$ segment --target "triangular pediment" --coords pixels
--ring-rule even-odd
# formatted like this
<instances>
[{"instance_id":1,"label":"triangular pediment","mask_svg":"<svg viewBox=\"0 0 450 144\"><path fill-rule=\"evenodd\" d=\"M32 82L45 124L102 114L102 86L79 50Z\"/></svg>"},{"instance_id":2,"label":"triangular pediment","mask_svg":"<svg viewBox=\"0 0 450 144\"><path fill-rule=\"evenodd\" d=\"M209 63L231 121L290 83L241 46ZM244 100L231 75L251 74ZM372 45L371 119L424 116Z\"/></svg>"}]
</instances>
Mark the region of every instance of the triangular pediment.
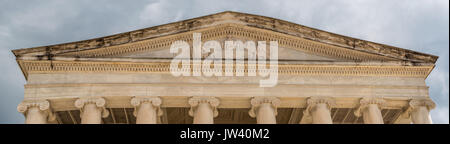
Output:
<instances>
[{"instance_id":1,"label":"triangular pediment","mask_svg":"<svg viewBox=\"0 0 450 144\"><path fill-rule=\"evenodd\" d=\"M430 55L385 45L343 36L310 28L296 24L277 19L254 15L234 12L224 12L216 14L177 22L129 32L105 37L77 42L56 45L16 50L13 51L18 59L28 57L49 57L66 57L89 58L142 58L146 59L171 58L174 54L169 53L169 48L172 43L177 40L184 40L192 44L192 33L202 33L202 41L215 40L222 41L226 40L259 41L278 41L279 45L279 59L292 60L361 61L408 61L416 63L434 63L438 57Z\"/></svg>"}]
</instances>

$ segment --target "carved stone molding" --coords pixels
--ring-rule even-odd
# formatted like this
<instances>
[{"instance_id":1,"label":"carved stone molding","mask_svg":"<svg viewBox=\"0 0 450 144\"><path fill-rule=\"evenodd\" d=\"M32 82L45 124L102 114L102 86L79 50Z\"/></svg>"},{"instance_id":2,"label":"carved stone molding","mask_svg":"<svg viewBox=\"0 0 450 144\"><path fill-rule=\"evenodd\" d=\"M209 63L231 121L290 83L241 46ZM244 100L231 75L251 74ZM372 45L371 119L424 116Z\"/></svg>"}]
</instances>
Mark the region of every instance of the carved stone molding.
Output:
<instances>
[{"instance_id":1,"label":"carved stone molding","mask_svg":"<svg viewBox=\"0 0 450 144\"><path fill-rule=\"evenodd\" d=\"M109 116L109 112L106 108L106 100L103 98L80 98L75 101L75 107L76 107L81 110L80 114L80 118L83 114L83 110L85 105L88 104L94 104L98 107L97 108L101 109L101 113L103 118L105 118Z\"/></svg>"},{"instance_id":2,"label":"carved stone molding","mask_svg":"<svg viewBox=\"0 0 450 144\"><path fill-rule=\"evenodd\" d=\"M429 111L435 108L436 106L436 105L431 99L427 99L423 98L425 99L412 99L409 101L409 105L404 111L402 115L403 118L410 118L411 114L412 111L417 108L422 106L426 107L428 111Z\"/></svg>"},{"instance_id":3,"label":"carved stone molding","mask_svg":"<svg viewBox=\"0 0 450 144\"><path fill-rule=\"evenodd\" d=\"M362 116L362 111L364 111L365 107L366 109L369 104L376 104L380 110L386 105L386 101L381 97L365 97L360 100L360 105L354 112L355 116L359 117Z\"/></svg>"},{"instance_id":4,"label":"carved stone molding","mask_svg":"<svg viewBox=\"0 0 450 144\"><path fill-rule=\"evenodd\" d=\"M19 112L27 116L28 109L32 107L38 107L40 111L44 113L44 114L48 116L47 119L48 121L52 121L56 120L56 116L52 111L50 107L50 102L47 100L25 100L21 102L17 107L18 112Z\"/></svg>"},{"instance_id":5,"label":"carved stone molding","mask_svg":"<svg viewBox=\"0 0 450 144\"><path fill-rule=\"evenodd\" d=\"M252 106L249 112L249 115L254 118L257 116L257 110L261 104L267 103L271 105L274 109L274 113L275 117L278 113L277 112L277 108L281 103L280 99L279 99L276 97L254 97L256 98L252 98L251 103Z\"/></svg>"},{"instance_id":6,"label":"carved stone molding","mask_svg":"<svg viewBox=\"0 0 450 144\"><path fill-rule=\"evenodd\" d=\"M312 41L310 42L323 43L339 47L342 49L363 51L364 52L373 53L390 58L422 62L435 62L438 57L430 55L415 52L390 46L366 41L339 35L306 27L301 25L267 17L242 13L232 12L229 11L210 15L182 21L148 28L120 34L93 39L49 46L45 46L27 49L15 50L13 51L16 56L32 53L44 54L46 51L51 54L56 54L72 52L80 52L88 50L92 50L115 46L126 45L130 43L136 43L147 40L156 39L159 37L168 36L181 33L188 31L198 31L206 28L215 27L225 24L232 24L262 30L269 31L273 33L272 35L284 35L288 37L293 37ZM268 35L264 34L254 34L248 33L244 36L253 36L262 39ZM282 39L278 38L281 44L292 43L292 39ZM226 31L221 34L232 35L239 35L238 31ZM154 45L165 45L161 42L155 42ZM181 36L177 36L178 39L184 38ZM217 34L209 34L212 36L217 36ZM245 30L240 30L242 34ZM141 47L147 47L145 45ZM111 52L110 54L115 54ZM345 55L340 55L344 57Z\"/></svg>"},{"instance_id":7,"label":"carved stone molding","mask_svg":"<svg viewBox=\"0 0 450 144\"><path fill-rule=\"evenodd\" d=\"M396 59L380 55L376 55L353 50L340 48L336 46L317 42L301 38L278 33L271 31L265 30L234 24L223 24L210 28L202 29L196 32L202 33L202 40L206 41L209 40L214 40L228 38L240 39L257 41L264 40L268 41L271 40L276 40L279 42L279 46L295 49L324 56L334 57L342 59L347 59L360 61L367 60L380 60L391 61ZM152 50L152 49L169 48L172 43L176 40L192 41L192 32L187 32L174 35L161 37L120 45L89 50L58 54L64 56L91 57L96 57L115 56Z\"/></svg>"},{"instance_id":8,"label":"carved stone molding","mask_svg":"<svg viewBox=\"0 0 450 144\"><path fill-rule=\"evenodd\" d=\"M335 100L333 98L329 97L312 97L308 98L306 102L307 102L307 106L305 110L304 111L304 115L306 116L310 116L310 114L314 107L318 104L326 104L328 109L331 110L331 108L335 106L336 104Z\"/></svg>"},{"instance_id":9,"label":"carved stone molding","mask_svg":"<svg viewBox=\"0 0 450 144\"><path fill-rule=\"evenodd\" d=\"M137 111L139 110L139 106L143 103L149 103L157 109L157 115L162 117L163 113L160 107L160 106L162 103L162 102L161 98L157 97L133 97L131 100L131 105L135 106L134 107L134 110L133 115L136 116L137 116Z\"/></svg>"},{"instance_id":10,"label":"carved stone molding","mask_svg":"<svg viewBox=\"0 0 450 144\"><path fill-rule=\"evenodd\" d=\"M213 111L213 116L216 117L218 116L218 112L217 107L220 103L219 99L212 97L192 97L194 98L190 98L188 102L189 103L191 107L189 111L189 115L193 117L194 116L194 112L199 104L202 103L207 103L212 107Z\"/></svg>"},{"instance_id":11,"label":"carved stone molding","mask_svg":"<svg viewBox=\"0 0 450 144\"><path fill-rule=\"evenodd\" d=\"M435 108L436 106L434 102L432 100L428 99L412 99L411 101L410 99L409 106L414 109L415 108L419 107L420 106L425 106L429 111Z\"/></svg>"},{"instance_id":12,"label":"carved stone molding","mask_svg":"<svg viewBox=\"0 0 450 144\"><path fill-rule=\"evenodd\" d=\"M419 77L426 78L433 67L431 66L377 66L359 65L361 66L353 65L317 65L295 64L278 64L278 74L295 75L312 75L343 76L388 76L411 77ZM75 61L77 62L69 61L19 61L23 67L27 77L28 73L53 72L131 72L170 73L170 63L168 62L133 63L127 62L87 62ZM244 64L245 71L253 71L256 69L251 69L248 64ZM193 67L192 63L190 67ZM235 68L238 65L234 65Z\"/></svg>"}]
</instances>

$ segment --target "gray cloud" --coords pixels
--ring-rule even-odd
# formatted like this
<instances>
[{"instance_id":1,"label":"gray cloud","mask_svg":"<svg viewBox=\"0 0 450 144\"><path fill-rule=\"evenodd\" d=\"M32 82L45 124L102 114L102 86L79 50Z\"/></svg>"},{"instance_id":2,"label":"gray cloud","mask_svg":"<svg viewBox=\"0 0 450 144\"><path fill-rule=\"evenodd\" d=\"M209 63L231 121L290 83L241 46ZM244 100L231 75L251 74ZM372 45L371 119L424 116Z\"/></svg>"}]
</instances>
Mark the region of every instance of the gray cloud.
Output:
<instances>
[{"instance_id":1,"label":"gray cloud","mask_svg":"<svg viewBox=\"0 0 450 144\"><path fill-rule=\"evenodd\" d=\"M437 104L437 108L431 112L434 123L449 123L449 92L448 88L449 84L449 5L447 0L419 0L415 1L403 0L375 0L371 1L365 0L317 0L313 1L299 0L272 1L274 0L252 1L230 0L226 1L212 0L177 1L171 0L164 1L148 0L121 1L101 0L94 1L86 0L71 1L67 0L25 1L16 0L12 1L0 0L0 62L2 66L0 78L0 123L23 123L23 117L15 110L17 105L23 98L23 85L25 81L10 51L12 49L32 47L81 40L114 34L176 21L210 14L228 10L268 16L340 34L409 49L440 56L435 69L430 75L426 82L430 87L430 95Z\"/></svg>"}]
</instances>

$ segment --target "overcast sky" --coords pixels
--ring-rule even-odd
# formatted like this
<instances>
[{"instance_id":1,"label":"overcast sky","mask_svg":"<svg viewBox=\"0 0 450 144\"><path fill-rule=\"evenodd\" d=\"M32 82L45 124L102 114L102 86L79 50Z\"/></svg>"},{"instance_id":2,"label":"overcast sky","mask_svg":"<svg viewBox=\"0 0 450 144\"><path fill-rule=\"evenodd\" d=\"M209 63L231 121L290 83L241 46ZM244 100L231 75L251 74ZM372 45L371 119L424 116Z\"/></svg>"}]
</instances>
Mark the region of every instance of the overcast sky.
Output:
<instances>
[{"instance_id":1,"label":"overcast sky","mask_svg":"<svg viewBox=\"0 0 450 144\"><path fill-rule=\"evenodd\" d=\"M430 88L430 96L437 103L437 107L431 113L434 123L449 123L449 0L322 0L289 0L283 1L267 0L257 1L225 0L221 1L211 0L176 1L140 0L126 1L120 0L0 0L0 123L23 123L24 117L15 109L23 98L23 86L26 82L16 62L11 50L89 39L153 26L220 12L228 10L272 17L323 30L339 34L413 50L439 56L436 67L426 81Z\"/></svg>"}]
</instances>

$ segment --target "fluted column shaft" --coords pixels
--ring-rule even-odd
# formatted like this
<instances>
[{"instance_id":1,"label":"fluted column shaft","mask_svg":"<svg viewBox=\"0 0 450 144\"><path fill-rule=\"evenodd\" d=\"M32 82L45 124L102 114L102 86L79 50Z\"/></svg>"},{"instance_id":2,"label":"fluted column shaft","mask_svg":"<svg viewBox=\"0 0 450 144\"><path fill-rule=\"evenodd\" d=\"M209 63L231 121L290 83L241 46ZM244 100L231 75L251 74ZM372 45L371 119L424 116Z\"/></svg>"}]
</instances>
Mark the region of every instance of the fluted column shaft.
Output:
<instances>
[{"instance_id":1,"label":"fluted column shaft","mask_svg":"<svg viewBox=\"0 0 450 144\"><path fill-rule=\"evenodd\" d=\"M159 116L163 115L162 114L162 113L159 106L160 106L162 102L160 98L154 97L136 97L131 100L131 104L135 107L135 110L133 114L136 116L136 124L157 124Z\"/></svg>"},{"instance_id":2,"label":"fluted column shaft","mask_svg":"<svg viewBox=\"0 0 450 144\"><path fill-rule=\"evenodd\" d=\"M50 109L50 103L46 100L26 100L28 101L24 101L18 105L17 110L25 115L26 118L25 121L26 124L47 124L49 120L50 121L51 121L55 120L55 116Z\"/></svg>"},{"instance_id":3,"label":"fluted column shaft","mask_svg":"<svg viewBox=\"0 0 450 144\"><path fill-rule=\"evenodd\" d=\"M104 118L108 116L109 114L105 107L106 102L105 99L101 98L79 98L81 99L77 99L75 103L75 106L80 109L81 113L80 114L81 120L81 124L101 124L102 122L102 117Z\"/></svg>"},{"instance_id":4,"label":"fluted column shaft","mask_svg":"<svg viewBox=\"0 0 450 144\"><path fill-rule=\"evenodd\" d=\"M252 107L250 111L249 110L249 115L252 117L256 117L257 121L257 124L276 124L277 107L279 106L280 102L280 100L278 98L274 97L258 97L252 99L251 102Z\"/></svg>"},{"instance_id":5,"label":"fluted column shaft","mask_svg":"<svg viewBox=\"0 0 450 144\"><path fill-rule=\"evenodd\" d=\"M429 112L430 110L435 108L435 104L433 101L426 99L422 100L418 100L414 99L416 100L411 100L409 104L410 106L409 110L411 121L415 124L431 124L432 122L431 117L430 119Z\"/></svg>"},{"instance_id":6,"label":"fluted column shaft","mask_svg":"<svg viewBox=\"0 0 450 144\"><path fill-rule=\"evenodd\" d=\"M219 101L217 98L209 97L195 97L190 99L189 98L189 103L191 106L191 108L189 112L189 115L194 117L193 123L196 124L213 124L214 122L214 117L218 116L217 106L219 105Z\"/></svg>"}]
</instances>

